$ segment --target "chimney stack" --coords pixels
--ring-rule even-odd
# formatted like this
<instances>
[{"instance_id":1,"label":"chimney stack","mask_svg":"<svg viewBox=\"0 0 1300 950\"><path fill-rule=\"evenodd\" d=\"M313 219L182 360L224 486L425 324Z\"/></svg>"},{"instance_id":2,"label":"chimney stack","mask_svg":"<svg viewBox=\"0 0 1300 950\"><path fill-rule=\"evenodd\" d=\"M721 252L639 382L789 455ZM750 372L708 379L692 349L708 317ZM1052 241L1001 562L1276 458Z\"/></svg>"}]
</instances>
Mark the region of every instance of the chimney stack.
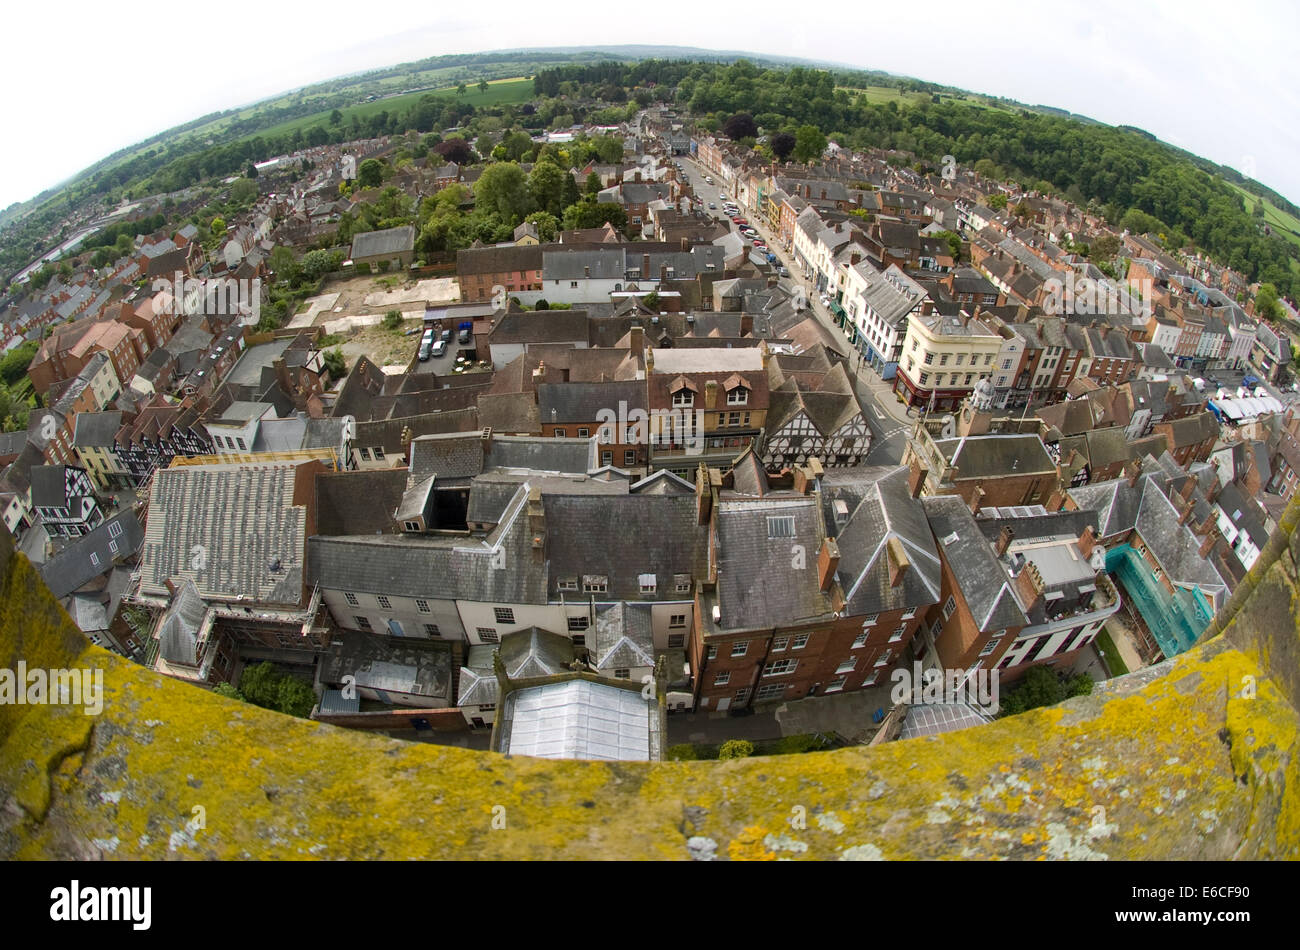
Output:
<instances>
[{"instance_id":1,"label":"chimney stack","mask_svg":"<svg viewBox=\"0 0 1300 950\"><path fill-rule=\"evenodd\" d=\"M696 479L697 514L697 523L701 525L708 524L711 516L713 497L712 474L704 463L700 463L697 468Z\"/></svg>"},{"instance_id":2,"label":"chimney stack","mask_svg":"<svg viewBox=\"0 0 1300 950\"><path fill-rule=\"evenodd\" d=\"M1081 552L1084 558L1090 558L1097 542L1095 532L1092 526L1088 524L1080 536L1078 542Z\"/></svg>"},{"instance_id":3,"label":"chimney stack","mask_svg":"<svg viewBox=\"0 0 1300 950\"><path fill-rule=\"evenodd\" d=\"M1014 582L1021 596L1022 601L1026 604L1025 613L1030 616L1032 624L1034 611L1044 603L1044 583L1038 566L1030 560L1015 576Z\"/></svg>"},{"instance_id":4,"label":"chimney stack","mask_svg":"<svg viewBox=\"0 0 1300 950\"><path fill-rule=\"evenodd\" d=\"M487 454L490 450L492 439L492 427L485 427L481 433L481 443L482 451Z\"/></svg>"},{"instance_id":5,"label":"chimney stack","mask_svg":"<svg viewBox=\"0 0 1300 950\"><path fill-rule=\"evenodd\" d=\"M818 557L818 575L819 589L824 592L830 589L836 573L840 559L840 554L837 542L829 537L823 541Z\"/></svg>"},{"instance_id":6,"label":"chimney stack","mask_svg":"<svg viewBox=\"0 0 1300 950\"><path fill-rule=\"evenodd\" d=\"M1136 459L1126 465L1128 477L1128 483L1130 487L1136 487L1142 472L1142 463L1140 459Z\"/></svg>"},{"instance_id":7,"label":"chimney stack","mask_svg":"<svg viewBox=\"0 0 1300 950\"><path fill-rule=\"evenodd\" d=\"M1200 547L1199 552L1201 558L1207 558L1215 547L1221 536L1218 528L1215 526L1208 531Z\"/></svg>"},{"instance_id":8,"label":"chimney stack","mask_svg":"<svg viewBox=\"0 0 1300 950\"><path fill-rule=\"evenodd\" d=\"M705 407L711 409L716 406L718 388L718 384L716 380L708 380L705 385Z\"/></svg>"},{"instance_id":9,"label":"chimney stack","mask_svg":"<svg viewBox=\"0 0 1300 950\"><path fill-rule=\"evenodd\" d=\"M903 580L910 565L910 561L900 540L895 536L891 536L886 546L887 556L890 574L889 578L891 588L896 588Z\"/></svg>"},{"instance_id":10,"label":"chimney stack","mask_svg":"<svg viewBox=\"0 0 1300 950\"><path fill-rule=\"evenodd\" d=\"M661 263L660 268L660 281L663 282L668 279L667 271L667 267L666 263Z\"/></svg>"},{"instance_id":11,"label":"chimney stack","mask_svg":"<svg viewBox=\"0 0 1300 950\"><path fill-rule=\"evenodd\" d=\"M690 243L688 237L682 237L680 241L680 250L685 253L690 251Z\"/></svg>"},{"instance_id":12,"label":"chimney stack","mask_svg":"<svg viewBox=\"0 0 1300 950\"><path fill-rule=\"evenodd\" d=\"M651 262L649 253L644 253L642 259L641 277L644 279L649 279L650 275Z\"/></svg>"},{"instance_id":13,"label":"chimney stack","mask_svg":"<svg viewBox=\"0 0 1300 950\"><path fill-rule=\"evenodd\" d=\"M928 470L925 466L921 465L919 459L914 459L911 463L908 484L909 489L912 499L920 498L928 475Z\"/></svg>"},{"instance_id":14,"label":"chimney stack","mask_svg":"<svg viewBox=\"0 0 1300 950\"><path fill-rule=\"evenodd\" d=\"M995 547L996 553L999 558L1005 555L1011 543L1015 536L1014 530L1009 526L1003 526L1000 531L996 541Z\"/></svg>"},{"instance_id":15,"label":"chimney stack","mask_svg":"<svg viewBox=\"0 0 1300 950\"><path fill-rule=\"evenodd\" d=\"M632 326L629 331L629 347L633 355L639 353L644 349L644 328L640 326Z\"/></svg>"},{"instance_id":16,"label":"chimney stack","mask_svg":"<svg viewBox=\"0 0 1300 950\"><path fill-rule=\"evenodd\" d=\"M1194 510L1194 504L1189 500L1184 499L1182 503L1183 509L1179 518L1179 525L1182 526L1187 524L1191 518Z\"/></svg>"},{"instance_id":17,"label":"chimney stack","mask_svg":"<svg viewBox=\"0 0 1300 950\"><path fill-rule=\"evenodd\" d=\"M970 503L970 508L972 515L977 515L981 507L982 499L987 495L981 484L977 485L973 491Z\"/></svg>"}]
</instances>

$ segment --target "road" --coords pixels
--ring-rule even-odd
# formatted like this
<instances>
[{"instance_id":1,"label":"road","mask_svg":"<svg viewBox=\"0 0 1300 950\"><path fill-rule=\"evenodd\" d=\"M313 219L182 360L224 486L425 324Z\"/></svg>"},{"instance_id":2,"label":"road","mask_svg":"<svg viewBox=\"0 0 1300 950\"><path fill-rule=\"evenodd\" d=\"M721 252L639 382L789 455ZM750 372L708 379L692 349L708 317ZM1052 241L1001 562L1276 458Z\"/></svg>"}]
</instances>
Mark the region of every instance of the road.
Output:
<instances>
[{"instance_id":1,"label":"road","mask_svg":"<svg viewBox=\"0 0 1300 950\"><path fill-rule=\"evenodd\" d=\"M810 279L799 276L791 253L785 251L760 216L751 213L742 207L741 214L756 230L792 277L780 280L781 286L789 291L802 285L814 315L843 343L844 351L852 357L850 369L855 375L858 396L865 408L867 420L872 433L872 446L865 464L876 465L895 465L900 463L906 446L907 435L913 424L893 394L889 383L881 379L869 366L859 364L856 351L840 328L836 326L830 313L821 303ZM731 220L722 209L724 200L736 200L724 192L716 177L711 184L704 180L713 173L689 157L683 156L678 159L695 193L701 197L706 213L729 224ZM710 203L717 205L715 209L707 208Z\"/></svg>"}]
</instances>

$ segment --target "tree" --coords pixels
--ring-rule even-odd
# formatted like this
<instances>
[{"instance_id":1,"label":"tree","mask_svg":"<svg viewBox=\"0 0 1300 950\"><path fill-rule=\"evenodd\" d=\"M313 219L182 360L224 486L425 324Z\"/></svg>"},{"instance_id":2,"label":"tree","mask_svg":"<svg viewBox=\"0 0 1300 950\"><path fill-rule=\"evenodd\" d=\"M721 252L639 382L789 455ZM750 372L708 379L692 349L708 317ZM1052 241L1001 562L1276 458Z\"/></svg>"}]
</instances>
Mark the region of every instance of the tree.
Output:
<instances>
[{"instance_id":1,"label":"tree","mask_svg":"<svg viewBox=\"0 0 1300 950\"><path fill-rule=\"evenodd\" d=\"M960 259L963 242L960 236L953 231L944 231L936 232L933 237L945 240L948 244L951 255L955 261Z\"/></svg>"},{"instance_id":2,"label":"tree","mask_svg":"<svg viewBox=\"0 0 1300 950\"><path fill-rule=\"evenodd\" d=\"M810 163L822 156L826 148L827 141L825 136L815 125L802 125L795 134L796 142L792 157L801 162Z\"/></svg>"},{"instance_id":3,"label":"tree","mask_svg":"<svg viewBox=\"0 0 1300 950\"><path fill-rule=\"evenodd\" d=\"M723 123L722 128L723 133L733 140L756 137L758 133L758 127L752 115L747 112L741 112L732 116Z\"/></svg>"},{"instance_id":4,"label":"tree","mask_svg":"<svg viewBox=\"0 0 1300 950\"><path fill-rule=\"evenodd\" d=\"M589 173L585 181L585 195L593 196L599 193L603 187L600 177L594 171Z\"/></svg>"},{"instance_id":5,"label":"tree","mask_svg":"<svg viewBox=\"0 0 1300 950\"><path fill-rule=\"evenodd\" d=\"M749 757L753 755L754 747L750 741L742 739L733 739L723 743L719 750L718 755L718 760L728 760Z\"/></svg>"},{"instance_id":6,"label":"tree","mask_svg":"<svg viewBox=\"0 0 1300 950\"><path fill-rule=\"evenodd\" d=\"M528 189L534 204L537 208L558 217L563 211L562 201L564 192L563 178L571 176L554 164L546 162L535 164L528 177Z\"/></svg>"},{"instance_id":7,"label":"tree","mask_svg":"<svg viewBox=\"0 0 1300 950\"><path fill-rule=\"evenodd\" d=\"M331 111L329 119L329 123L334 126L341 126L343 119L342 113L337 108Z\"/></svg>"},{"instance_id":8,"label":"tree","mask_svg":"<svg viewBox=\"0 0 1300 950\"><path fill-rule=\"evenodd\" d=\"M470 145L465 139L458 137L453 137L436 145L433 149L435 153L440 155L447 161L461 165L469 163L473 160L474 154Z\"/></svg>"},{"instance_id":9,"label":"tree","mask_svg":"<svg viewBox=\"0 0 1300 950\"><path fill-rule=\"evenodd\" d=\"M787 132L780 132L771 136L768 143L773 153L780 162L785 162L793 151L797 143L794 135Z\"/></svg>"},{"instance_id":10,"label":"tree","mask_svg":"<svg viewBox=\"0 0 1300 950\"><path fill-rule=\"evenodd\" d=\"M1111 234L1105 234L1093 241L1089 247L1088 258L1095 262L1110 262L1119 254L1121 246L1119 238Z\"/></svg>"},{"instance_id":11,"label":"tree","mask_svg":"<svg viewBox=\"0 0 1300 950\"><path fill-rule=\"evenodd\" d=\"M224 218L220 216L214 216L210 223L210 230L213 235L223 235L226 229L226 223Z\"/></svg>"},{"instance_id":12,"label":"tree","mask_svg":"<svg viewBox=\"0 0 1300 950\"><path fill-rule=\"evenodd\" d=\"M380 161L372 158L364 160L358 168L358 184L363 188L371 188L380 186L382 182L383 165Z\"/></svg>"},{"instance_id":13,"label":"tree","mask_svg":"<svg viewBox=\"0 0 1300 950\"><path fill-rule=\"evenodd\" d=\"M251 161L246 164L243 174L245 178L254 179L258 177L258 171L256 165Z\"/></svg>"},{"instance_id":14,"label":"tree","mask_svg":"<svg viewBox=\"0 0 1300 950\"><path fill-rule=\"evenodd\" d=\"M1005 716L1015 715L1034 708L1053 705L1072 697L1092 693L1093 680L1085 674L1064 677L1048 666L1036 665L1027 670L1021 679L1010 689L1000 705L1000 715Z\"/></svg>"},{"instance_id":15,"label":"tree","mask_svg":"<svg viewBox=\"0 0 1300 950\"><path fill-rule=\"evenodd\" d=\"M559 223L557 216L545 211L538 211L527 216L526 221L535 225L538 232L538 238L541 243L550 243L554 242L558 233Z\"/></svg>"},{"instance_id":16,"label":"tree","mask_svg":"<svg viewBox=\"0 0 1300 950\"><path fill-rule=\"evenodd\" d=\"M383 329L390 331L398 331L402 323L402 313L398 310L394 309L386 312L382 322Z\"/></svg>"},{"instance_id":17,"label":"tree","mask_svg":"<svg viewBox=\"0 0 1300 950\"><path fill-rule=\"evenodd\" d=\"M339 252L332 253L328 251L318 249L309 252L303 256L299 263L303 275L308 279L314 281L337 268L342 261L337 256Z\"/></svg>"},{"instance_id":18,"label":"tree","mask_svg":"<svg viewBox=\"0 0 1300 950\"><path fill-rule=\"evenodd\" d=\"M493 140L491 135L483 132L476 141L475 146L477 152L481 155L485 156L491 154L493 150Z\"/></svg>"},{"instance_id":19,"label":"tree","mask_svg":"<svg viewBox=\"0 0 1300 950\"><path fill-rule=\"evenodd\" d=\"M220 683L212 690L214 694L246 702L245 698L236 687L227 682Z\"/></svg>"},{"instance_id":20,"label":"tree","mask_svg":"<svg viewBox=\"0 0 1300 950\"><path fill-rule=\"evenodd\" d=\"M990 196L987 203L990 208L996 211L1004 210L1008 202L1007 194L999 192Z\"/></svg>"},{"instance_id":21,"label":"tree","mask_svg":"<svg viewBox=\"0 0 1300 950\"><path fill-rule=\"evenodd\" d=\"M232 202L242 205L251 203L258 196L258 188L256 183L249 178L241 178L232 184L230 191L230 198Z\"/></svg>"},{"instance_id":22,"label":"tree","mask_svg":"<svg viewBox=\"0 0 1300 950\"><path fill-rule=\"evenodd\" d=\"M610 202L600 203L590 200L582 200L566 208L563 219L564 230L590 229L598 228L608 223L621 230L627 226L627 213L620 205Z\"/></svg>"},{"instance_id":23,"label":"tree","mask_svg":"<svg viewBox=\"0 0 1300 950\"><path fill-rule=\"evenodd\" d=\"M489 83L485 79L481 79L478 85L479 92L484 94L488 91Z\"/></svg>"},{"instance_id":24,"label":"tree","mask_svg":"<svg viewBox=\"0 0 1300 950\"><path fill-rule=\"evenodd\" d=\"M266 661L259 664L245 667L239 682L239 691L248 702L269 709L276 708L278 699L279 675L271 663Z\"/></svg>"},{"instance_id":25,"label":"tree","mask_svg":"<svg viewBox=\"0 0 1300 950\"><path fill-rule=\"evenodd\" d=\"M305 682L292 676L283 676L278 684L275 708L280 712L302 718L309 718L317 700L313 688Z\"/></svg>"},{"instance_id":26,"label":"tree","mask_svg":"<svg viewBox=\"0 0 1300 950\"><path fill-rule=\"evenodd\" d=\"M495 213L512 228L534 209L532 196L529 192L528 181L519 165L515 163L497 163L486 168L475 185L476 208Z\"/></svg>"},{"instance_id":27,"label":"tree","mask_svg":"<svg viewBox=\"0 0 1300 950\"><path fill-rule=\"evenodd\" d=\"M1262 319L1275 321L1281 319L1283 311L1279 302L1277 288L1271 283L1262 283L1259 287L1255 299L1255 315Z\"/></svg>"},{"instance_id":28,"label":"tree","mask_svg":"<svg viewBox=\"0 0 1300 950\"><path fill-rule=\"evenodd\" d=\"M281 245L274 248L271 253L269 262L270 267L278 282L291 283L300 276L301 272L296 258L292 251L289 247Z\"/></svg>"},{"instance_id":29,"label":"tree","mask_svg":"<svg viewBox=\"0 0 1300 950\"><path fill-rule=\"evenodd\" d=\"M1030 216L1032 211L1026 200L1022 199L1017 205L1013 212L1017 218L1025 219Z\"/></svg>"},{"instance_id":30,"label":"tree","mask_svg":"<svg viewBox=\"0 0 1300 950\"><path fill-rule=\"evenodd\" d=\"M499 147L505 150L504 160L519 162L532 149L533 145L531 138L527 133L520 131L516 131L505 134Z\"/></svg>"},{"instance_id":31,"label":"tree","mask_svg":"<svg viewBox=\"0 0 1300 950\"><path fill-rule=\"evenodd\" d=\"M462 96L466 94L467 90L467 83L463 82L458 83L456 87L456 92L458 96Z\"/></svg>"},{"instance_id":32,"label":"tree","mask_svg":"<svg viewBox=\"0 0 1300 950\"><path fill-rule=\"evenodd\" d=\"M659 294L655 291L651 291L650 293L646 294L642 300L644 306L651 310L657 310L659 303Z\"/></svg>"},{"instance_id":33,"label":"tree","mask_svg":"<svg viewBox=\"0 0 1300 950\"><path fill-rule=\"evenodd\" d=\"M335 348L326 352L323 358L324 364L332 379L340 379L346 375L347 371L345 358L340 348Z\"/></svg>"}]
</instances>

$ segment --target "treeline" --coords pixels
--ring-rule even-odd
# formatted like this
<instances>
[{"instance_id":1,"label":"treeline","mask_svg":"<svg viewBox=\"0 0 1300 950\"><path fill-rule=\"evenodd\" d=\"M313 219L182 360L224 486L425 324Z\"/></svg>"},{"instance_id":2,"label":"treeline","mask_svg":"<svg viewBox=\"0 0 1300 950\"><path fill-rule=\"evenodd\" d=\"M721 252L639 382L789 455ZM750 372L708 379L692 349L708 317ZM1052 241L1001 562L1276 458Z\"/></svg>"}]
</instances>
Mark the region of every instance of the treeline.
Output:
<instances>
[{"instance_id":1,"label":"treeline","mask_svg":"<svg viewBox=\"0 0 1300 950\"><path fill-rule=\"evenodd\" d=\"M1022 110L1014 113L943 100L909 105L891 101L878 105L838 88L831 73L810 68L767 69L741 59L731 64L668 61L564 67L538 72L534 87L545 90L574 82L577 96L590 95L619 83L630 96L649 79L675 88L677 102L714 129L738 112L751 113L763 133L791 132L811 123L842 146L854 149L883 148L913 153L922 166L938 167L944 154L1029 187L1064 195L1079 204L1091 204L1116 226L1127 219L1159 234L1170 248L1194 244L1254 280L1271 282L1291 298L1300 295L1300 280L1291 265L1297 250L1280 236L1266 234L1238 194L1206 168L1145 133Z\"/></svg>"}]
</instances>

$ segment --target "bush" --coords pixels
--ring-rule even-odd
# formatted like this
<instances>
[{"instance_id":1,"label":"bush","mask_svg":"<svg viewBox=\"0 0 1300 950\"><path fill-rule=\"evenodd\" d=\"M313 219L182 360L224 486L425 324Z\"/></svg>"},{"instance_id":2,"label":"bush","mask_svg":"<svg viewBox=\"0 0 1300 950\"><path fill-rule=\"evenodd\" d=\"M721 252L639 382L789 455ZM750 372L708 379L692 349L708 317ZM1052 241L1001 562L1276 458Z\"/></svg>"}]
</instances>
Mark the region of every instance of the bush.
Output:
<instances>
[{"instance_id":1,"label":"bush","mask_svg":"<svg viewBox=\"0 0 1300 950\"><path fill-rule=\"evenodd\" d=\"M212 690L214 694L241 701L245 701L245 697L240 693L238 689L231 684L223 681Z\"/></svg>"},{"instance_id":2,"label":"bush","mask_svg":"<svg viewBox=\"0 0 1300 950\"><path fill-rule=\"evenodd\" d=\"M536 301L534 309L538 311L544 311L550 309L548 301L544 298L540 298Z\"/></svg>"},{"instance_id":3,"label":"bush","mask_svg":"<svg viewBox=\"0 0 1300 950\"><path fill-rule=\"evenodd\" d=\"M666 749L666 758L671 761L693 761L700 758L694 745L688 744L680 744L671 746Z\"/></svg>"},{"instance_id":4,"label":"bush","mask_svg":"<svg viewBox=\"0 0 1300 950\"><path fill-rule=\"evenodd\" d=\"M735 739L724 742L718 753L718 758L722 760L737 759L752 756L754 751L754 745L747 740L739 739Z\"/></svg>"},{"instance_id":5,"label":"bush","mask_svg":"<svg viewBox=\"0 0 1300 950\"><path fill-rule=\"evenodd\" d=\"M382 325L385 330L394 331L399 330L402 323L402 315L400 311L394 309L387 312L383 318Z\"/></svg>"}]
</instances>

